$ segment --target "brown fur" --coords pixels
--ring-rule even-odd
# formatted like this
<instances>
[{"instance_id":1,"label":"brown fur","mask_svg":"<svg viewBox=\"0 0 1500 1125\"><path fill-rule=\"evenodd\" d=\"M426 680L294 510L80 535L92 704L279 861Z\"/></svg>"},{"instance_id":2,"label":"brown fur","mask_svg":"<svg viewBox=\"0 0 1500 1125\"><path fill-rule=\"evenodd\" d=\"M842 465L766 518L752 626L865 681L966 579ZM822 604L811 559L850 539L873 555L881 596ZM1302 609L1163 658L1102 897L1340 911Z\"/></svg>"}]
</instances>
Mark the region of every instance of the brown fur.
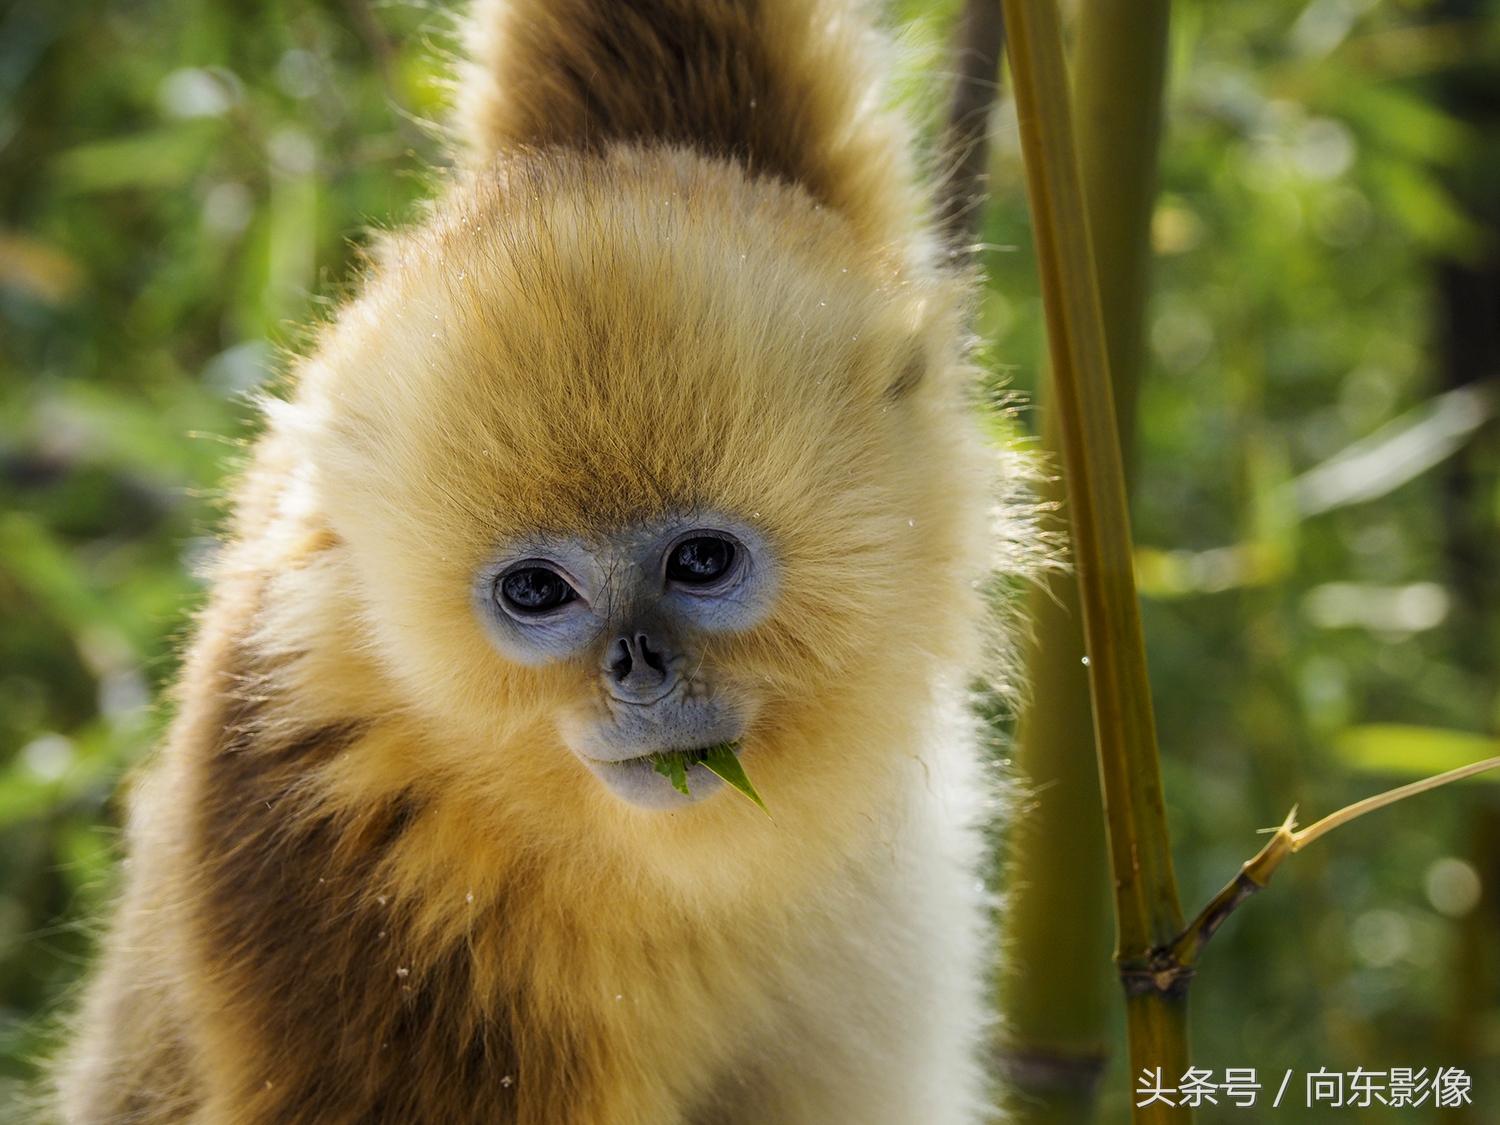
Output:
<instances>
[{"instance_id":1,"label":"brown fur","mask_svg":"<svg viewBox=\"0 0 1500 1125\"><path fill-rule=\"evenodd\" d=\"M909 167L911 147L904 119L880 105L878 72L891 48L875 34L859 5L842 0L652 0L607 4L594 0L479 0L469 27L471 63L463 73L457 115L471 152L481 161L518 146L604 147L615 142L680 144L804 188L820 203L841 211L871 243L899 243L909 238L919 205Z\"/></svg>"},{"instance_id":2,"label":"brown fur","mask_svg":"<svg viewBox=\"0 0 1500 1125\"><path fill-rule=\"evenodd\" d=\"M904 126L873 97L869 27L842 5L775 0L641 4L481 0L473 24L478 64L459 107L481 165L454 183L423 226L390 239L372 276L298 370L295 397L277 405L237 496L236 520L184 674L171 738L132 798L128 884L72 1049L58 1070L59 1112L67 1122L575 1122L604 1124L970 1121L978 1114L981 930L968 821L979 786L962 698L977 655L988 474L962 400L960 324L967 284L935 271L906 164ZM725 793L671 815L622 807L559 744L559 723L593 703L596 676L578 662L534 668L510 664L490 647L469 603L469 577L497 541L532 529L601 533L653 514L707 506L743 514L776 543L787 575L768 621L704 647L700 666L756 715L743 755L776 820Z\"/></svg>"}]
</instances>

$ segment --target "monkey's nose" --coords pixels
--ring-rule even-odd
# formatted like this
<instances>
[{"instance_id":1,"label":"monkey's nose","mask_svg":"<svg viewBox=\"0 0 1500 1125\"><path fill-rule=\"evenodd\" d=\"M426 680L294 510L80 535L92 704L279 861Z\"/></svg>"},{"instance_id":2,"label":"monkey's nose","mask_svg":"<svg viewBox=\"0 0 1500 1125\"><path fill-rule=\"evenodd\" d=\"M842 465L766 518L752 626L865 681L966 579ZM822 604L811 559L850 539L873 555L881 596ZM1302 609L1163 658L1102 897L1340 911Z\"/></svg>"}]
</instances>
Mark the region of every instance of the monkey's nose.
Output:
<instances>
[{"instance_id":1,"label":"monkey's nose","mask_svg":"<svg viewBox=\"0 0 1500 1125\"><path fill-rule=\"evenodd\" d=\"M611 646L607 675L612 692L617 698L630 703L653 703L667 693L675 680L663 652L653 646L647 634L642 631L617 637Z\"/></svg>"}]
</instances>

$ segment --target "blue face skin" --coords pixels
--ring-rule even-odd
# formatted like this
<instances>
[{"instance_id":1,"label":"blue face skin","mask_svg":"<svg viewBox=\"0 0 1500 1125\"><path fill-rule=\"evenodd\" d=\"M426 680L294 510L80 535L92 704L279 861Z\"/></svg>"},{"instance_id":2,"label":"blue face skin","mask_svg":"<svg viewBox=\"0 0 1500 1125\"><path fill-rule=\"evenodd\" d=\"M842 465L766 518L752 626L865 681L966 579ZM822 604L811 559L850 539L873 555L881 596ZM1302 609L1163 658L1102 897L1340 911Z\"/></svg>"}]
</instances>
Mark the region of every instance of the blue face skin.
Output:
<instances>
[{"instance_id":1,"label":"blue face skin","mask_svg":"<svg viewBox=\"0 0 1500 1125\"><path fill-rule=\"evenodd\" d=\"M704 636L746 630L764 618L777 585L774 558L763 536L743 522L717 514L699 513L625 529L607 538L589 540L540 536L508 544L475 576L474 607L497 649L507 658L530 666L583 659L598 673L598 705L585 720L569 724L563 735L569 747L614 794L633 805L651 809L678 808L709 796L724 783L700 765L688 768L689 796L676 791L649 759L655 753L701 749L741 739L748 717L704 680L696 643Z\"/></svg>"}]
</instances>

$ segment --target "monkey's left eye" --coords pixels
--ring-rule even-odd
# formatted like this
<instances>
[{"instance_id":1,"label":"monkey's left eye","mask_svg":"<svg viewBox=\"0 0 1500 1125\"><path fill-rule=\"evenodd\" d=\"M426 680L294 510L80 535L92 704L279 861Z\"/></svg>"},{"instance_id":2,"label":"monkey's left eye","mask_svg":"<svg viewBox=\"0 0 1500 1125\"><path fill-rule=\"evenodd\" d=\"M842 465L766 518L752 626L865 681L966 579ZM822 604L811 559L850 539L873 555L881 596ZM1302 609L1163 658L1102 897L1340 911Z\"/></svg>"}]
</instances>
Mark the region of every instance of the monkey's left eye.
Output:
<instances>
[{"instance_id":1,"label":"monkey's left eye","mask_svg":"<svg viewBox=\"0 0 1500 1125\"><path fill-rule=\"evenodd\" d=\"M529 565L512 570L504 574L497 585L498 594L508 609L521 615L533 615L545 613L575 600L577 595L569 583L553 569L538 565Z\"/></svg>"},{"instance_id":2,"label":"monkey's left eye","mask_svg":"<svg viewBox=\"0 0 1500 1125\"><path fill-rule=\"evenodd\" d=\"M725 537L704 535L686 539L674 548L667 561L667 577L671 581L691 586L704 586L720 581L732 570L736 559L736 546Z\"/></svg>"}]
</instances>

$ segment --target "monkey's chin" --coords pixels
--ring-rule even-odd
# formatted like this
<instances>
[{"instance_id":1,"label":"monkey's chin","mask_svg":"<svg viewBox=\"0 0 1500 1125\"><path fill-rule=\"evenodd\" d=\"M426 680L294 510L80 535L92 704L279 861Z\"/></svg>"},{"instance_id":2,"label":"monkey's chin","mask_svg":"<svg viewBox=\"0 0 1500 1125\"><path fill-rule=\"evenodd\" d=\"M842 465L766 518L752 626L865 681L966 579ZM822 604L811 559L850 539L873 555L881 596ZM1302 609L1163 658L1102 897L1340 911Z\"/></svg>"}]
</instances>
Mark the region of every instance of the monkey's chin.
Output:
<instances>
[{"instance_id":1,"label":"monkey's chin","mask_svg":"<svg viewBox=\"0 0 1500 1125\"><path fill-rule=\"evenodd\" d=\"M612 794L629 805L648 811L670 811L682 809L707 799L725 786L723 780L700 764L689 765L686 771L687 795L672 786L671 780L657 770L652 754L618 761L604 761L583 757L585 764Z\"/></svg>"}]
</instances>

